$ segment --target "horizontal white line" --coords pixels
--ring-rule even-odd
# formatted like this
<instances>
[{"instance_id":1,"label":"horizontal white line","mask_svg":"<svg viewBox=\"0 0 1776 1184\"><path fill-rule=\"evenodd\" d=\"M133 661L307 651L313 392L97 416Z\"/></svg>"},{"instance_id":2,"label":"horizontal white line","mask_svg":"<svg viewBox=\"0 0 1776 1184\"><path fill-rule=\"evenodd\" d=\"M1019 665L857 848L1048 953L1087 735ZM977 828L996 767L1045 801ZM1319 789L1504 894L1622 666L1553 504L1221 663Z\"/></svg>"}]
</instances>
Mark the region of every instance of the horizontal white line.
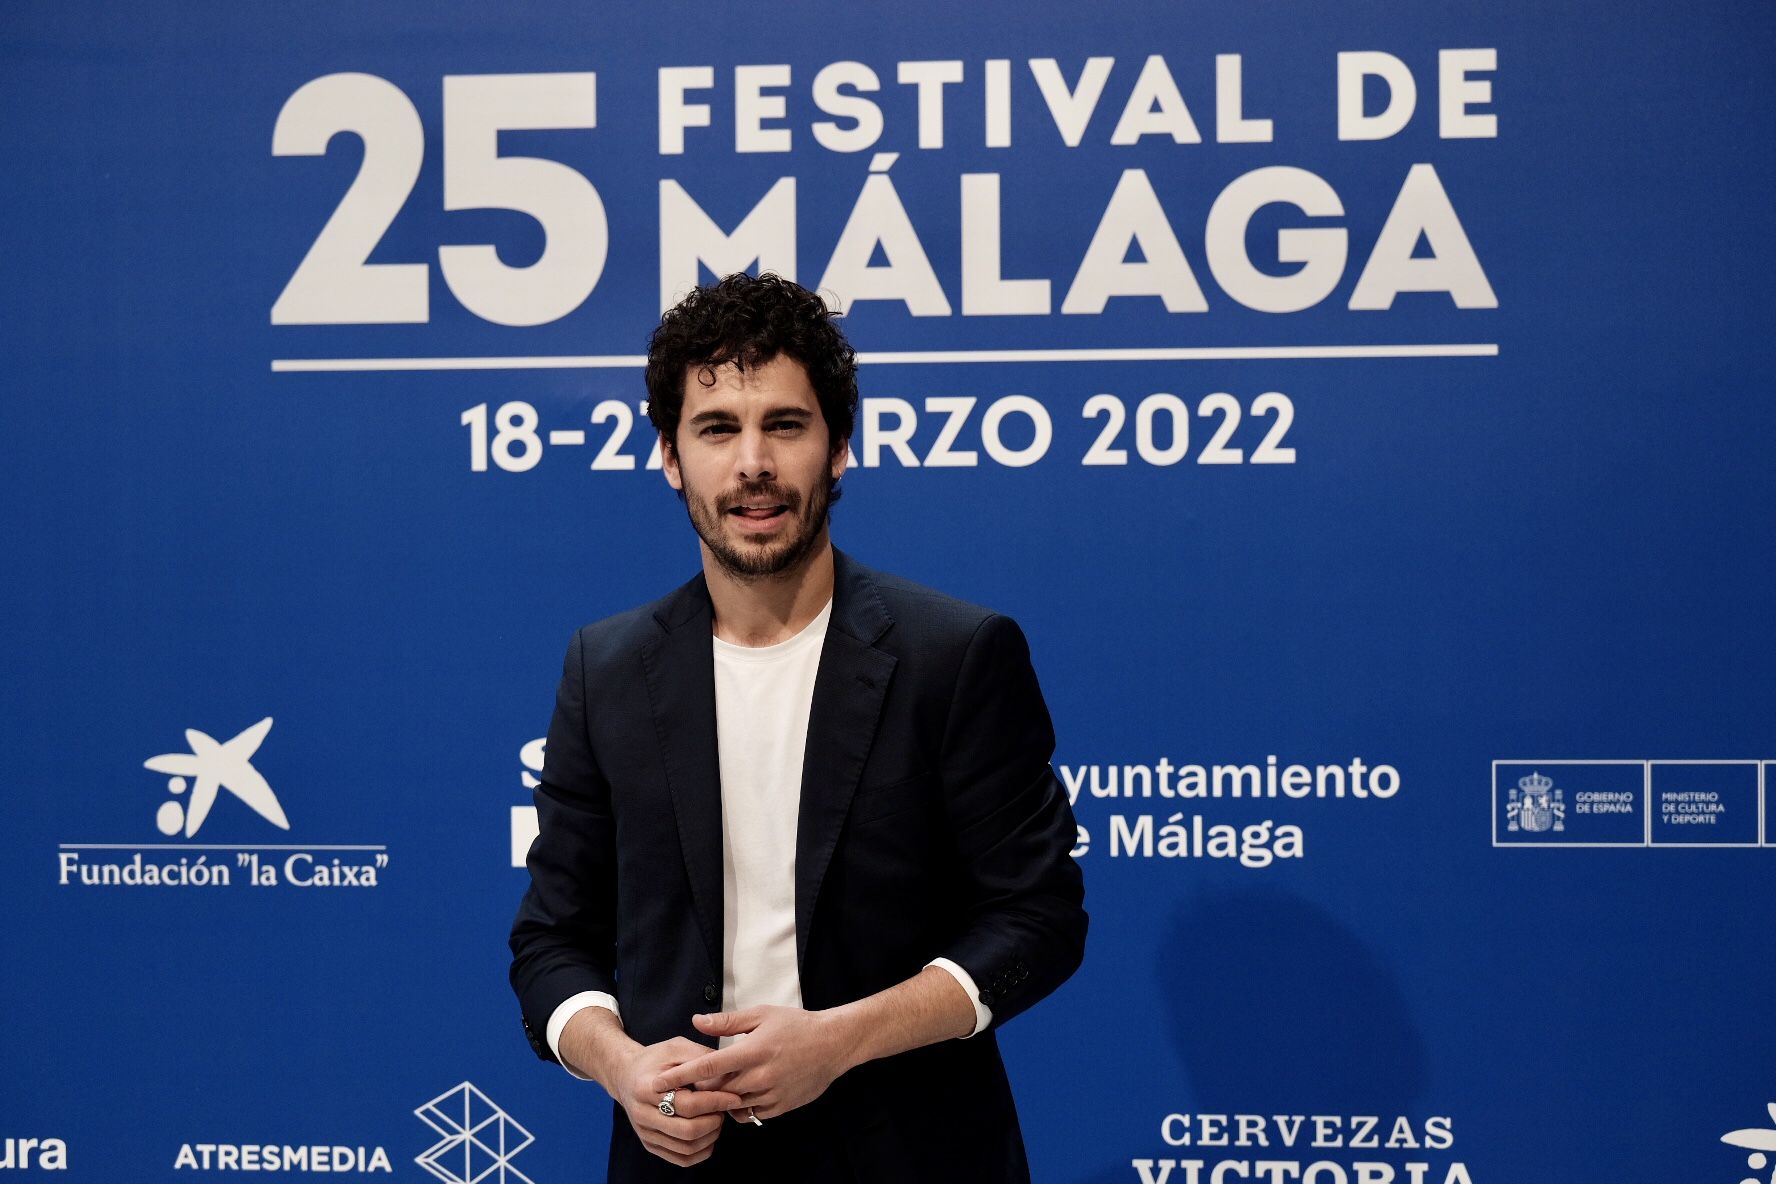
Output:
<instances>
[{"instance_id":1,"label":"horizontal white line","mask_svg":"<svg viewBox=\"0 0 1776 1184\"><path fill-rule=\"evenodd\" d=\"M64 843L58 845L61 850L209 850L250 851L387 851L387 845L314 844L299 845L247 844L166 844Z\"/></svg>"},{"instance_id":2,"label":"horizontal white line","mask_svg":"<svg viewBox=\"0 0 1776 1184\"><path fill-rule=\"evenodd\" d=\"M1719 848L1748 849L1762 847L1766 849L1772 845L1759 843L1754 841L1723 843L1690 843L1662 842L1656 841L1649 845L1655 848L1673 848L1696 849Z\"/></svg>"},{"instance_id":3,"label":"horizontal white line","mask_svg":"<svg viewBox=\"0 0 1776 1184\"><path fill-rule=\"evenodd\" d=\"M1460 357L1490 357L1499 355L1497 343L1463 343L1449 344L1183 347L1147 348L981 350L859 353L859 362L885 364L930 364L964 362L1017 363L1120 361L1265 360Z\"/></svg>"},{"instance_id":4,"label":"horizontal white line","mask_svg":"<svg viewBox=\"0 0 1776 1184\"><path fill-rule=\"evenodd\" d=\"M1752 842L1708 843L1643 842L1637 843L1609 843L1605 842L1569 843L1502 842L1493 842L1493 847L1499 849L1519 848L1526 849L1582 848L1659 849L1675 848L1688 849L1776 849L1776 844Z\"/></svg>"},{"instance_id":5,"label":"horizontal white line","mask_svg":"<svg viewBox=\"0 0 1776 1184\"><path fill-rule=\"evenodd\" d=\"M643 368L646 360L644 355L610 355L606 356L560 356L365 358L274 359L271 364L272 372L413 371L444 370L558 369Z\"/></svg>"},{"instance_id":6,"label":"horizontal white line","mask_svg":"<svg viewBox=\"0 0 1776 1184\"><path fill-rule=\"evenodd\" d=\"M1728 765L1736 766L1751 765L1768 762L1758 758L1730 759L1668 759L1652 758L1648 763L1655 765Z\"/></svg>"},{"instance_id":7,"label":"horizontal white line","mask_svg":"<svg viewBox=\"0 0 1776 1184\"><path fill-rule=\"evenodd\" d=\"M1492 766L1529 764L1554 765L1644 765L1650 762L1645 758L1626 759L1626 758L1562 759L1526 758L1520 759L1508 758L1492 760Z\"/></svg>"},{"instance_id":8,"label":"horizontal white line","mask_svg":"<svg viewBox=\"0 0 1776 1184\"><path fill-rule=\"evenodd\" d=\"M1299 360L1495 357L1500 353L1498 343L1435 344L1034 349L859 352L858 361L863 364L1048 363L1063 362ZM645 355L552 355L538 356L273 359L270 366L274 373L323 372L644 368Z\"/></svg>"},{"instance_id":9,"label":"horizontal white line","mask_svg":"<svg viewBox=\"0 0 1776 1184\"><path fill-rule=\"evenodd\" d=\"M1506 765L1649 765L1729 765L1734 766L1776 763L1768 758L1747 757L1743 758L1653 758L1623 759L1619 758L1597 759L1498 759L1492 761L1493 766Z\"/></svg>"},{"instance_id":10,"label":"horizontal white line","mask_svg":"<svg viewBox=\"0 0 1776 1184\"><path fill-rule=\"evenodd\" d=\"M1494 840L1492 847L1499 849L1524 848L1605 848L1646 849L1651 845L1644 841L1625 842L1551 842Z\"/></svg>"}]
</instances>

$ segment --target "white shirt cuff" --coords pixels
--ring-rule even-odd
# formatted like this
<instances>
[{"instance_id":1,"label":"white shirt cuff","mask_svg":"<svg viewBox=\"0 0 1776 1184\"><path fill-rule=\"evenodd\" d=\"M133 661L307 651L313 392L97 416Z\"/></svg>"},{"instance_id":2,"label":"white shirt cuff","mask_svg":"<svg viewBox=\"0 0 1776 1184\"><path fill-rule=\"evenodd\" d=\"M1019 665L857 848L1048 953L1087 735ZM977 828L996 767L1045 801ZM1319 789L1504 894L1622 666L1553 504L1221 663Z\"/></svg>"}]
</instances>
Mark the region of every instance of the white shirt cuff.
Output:
<instances>
[{"instance_id":1,"label":"white shirt cuff","mask_svg":"<svg viewBox=\"0 0 1776 1184\"><path fill-rule=\"evenodd\" d=\"M926 965L939 967L952 975L962 987L973 1005L976 1016L976 1024L969 1036L977 1034L986 1028L991 1021L992 1011L979 1000L979 992L973 979L966 970L950 959L939 957L930 961Z\"/></svg>"},{"instance_id":2,"label":"white shirt cuff","mask_svg":"<svg viewBox=\"0 0 1776 1184\"><path fill-rule=\"evenodd\" d=\"M558 1005L547 1022L545 1036L548 1047L557 1060L569 1074L581 1080L593 1079L579 1072L561 1058L558 1046L560 1037L566 1025L573 1015L588 1007L596 1006L608 1009L620 1018L620 1012L615 997L608 993L597 991L583 991L568 998Z\"/></svg>"}]
</instances>

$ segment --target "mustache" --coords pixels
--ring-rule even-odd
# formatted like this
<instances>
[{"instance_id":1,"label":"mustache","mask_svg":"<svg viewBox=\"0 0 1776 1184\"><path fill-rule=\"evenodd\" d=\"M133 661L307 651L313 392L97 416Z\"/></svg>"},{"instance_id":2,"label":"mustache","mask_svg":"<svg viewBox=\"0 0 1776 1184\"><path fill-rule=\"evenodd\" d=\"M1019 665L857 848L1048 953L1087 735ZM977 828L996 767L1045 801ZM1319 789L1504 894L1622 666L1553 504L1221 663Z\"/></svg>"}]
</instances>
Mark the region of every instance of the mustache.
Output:
<instances>
[{"instance_id":1,"label":"mustache","mask_svg":"<svg viewBox=\"0 0 1776 1184\"><path fill-rule=\"evenodd\" d=\"M750 500L769 500L782 504L792 511L799 508L801 498L795 491L775 484L768 483L754 486L747 486L718 500L717 509L723 513Z\"/></svg>"}]
</instances>

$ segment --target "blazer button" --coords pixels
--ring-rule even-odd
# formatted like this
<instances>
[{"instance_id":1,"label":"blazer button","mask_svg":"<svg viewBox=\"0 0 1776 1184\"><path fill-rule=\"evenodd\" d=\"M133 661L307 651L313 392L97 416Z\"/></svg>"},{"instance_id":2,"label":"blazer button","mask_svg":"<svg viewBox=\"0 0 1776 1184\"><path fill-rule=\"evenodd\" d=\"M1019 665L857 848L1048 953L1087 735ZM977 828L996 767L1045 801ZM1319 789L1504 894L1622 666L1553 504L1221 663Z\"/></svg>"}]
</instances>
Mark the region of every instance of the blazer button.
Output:
<instances>
[{"instance_id":1,"label":"blazer button","mask_svg":"<svg viewBox=\"0 0 1776 1184\"><path fill-rule=\"evenodd\" d=\"M992 990L982 990L979 994L980 1002L990 1007L995 1003L997 997Z\"/></svg>"},{"instance_id":2,"label":"blazer button","mask_svg":"<svg viewBox=\"0 0 1776 1184\"><path fill-rule=\"evenodd\" d=\"M706 1002L714 1002L718 997L717 987L713 984L706 984L703 989L703 997Z\"/></svg>"}]
</instances>

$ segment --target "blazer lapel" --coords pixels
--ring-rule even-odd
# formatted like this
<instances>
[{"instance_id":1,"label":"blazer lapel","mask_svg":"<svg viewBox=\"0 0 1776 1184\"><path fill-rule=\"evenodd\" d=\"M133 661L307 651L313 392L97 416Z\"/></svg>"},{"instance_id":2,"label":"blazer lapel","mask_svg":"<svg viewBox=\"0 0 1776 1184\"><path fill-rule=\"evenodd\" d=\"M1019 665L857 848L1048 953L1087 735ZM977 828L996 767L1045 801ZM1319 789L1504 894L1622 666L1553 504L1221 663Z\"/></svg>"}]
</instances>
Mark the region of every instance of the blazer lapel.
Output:
<instances>
[{"instance_id":1,"label":"blazer lapel","mask_svg":"<svg viewBox=\"0 0 1776 1184\"><path fill-rule=\"evenodd\" d=\"M712 648L712 610L704 577L700 574L680 588L655 616L665 630L642 650L651 711L664 764L684 862L697 919L713 968L723 970L723 878L722 821Z\"/></svg>"},{"instance_id":2,"label":"blazer lapel","mask_svg":"<svg viewBox=\"0 0 1776 1184\"><path fill-rule=\"evenodd\" d=\"M872 646L894 622L865 571L834 547L835 581L833 608L816 675L803 766L796 844L795 893L798 970L803 966L818 894L880 722L882 704L897 660Z\"/></svg>"}]
</instances>

